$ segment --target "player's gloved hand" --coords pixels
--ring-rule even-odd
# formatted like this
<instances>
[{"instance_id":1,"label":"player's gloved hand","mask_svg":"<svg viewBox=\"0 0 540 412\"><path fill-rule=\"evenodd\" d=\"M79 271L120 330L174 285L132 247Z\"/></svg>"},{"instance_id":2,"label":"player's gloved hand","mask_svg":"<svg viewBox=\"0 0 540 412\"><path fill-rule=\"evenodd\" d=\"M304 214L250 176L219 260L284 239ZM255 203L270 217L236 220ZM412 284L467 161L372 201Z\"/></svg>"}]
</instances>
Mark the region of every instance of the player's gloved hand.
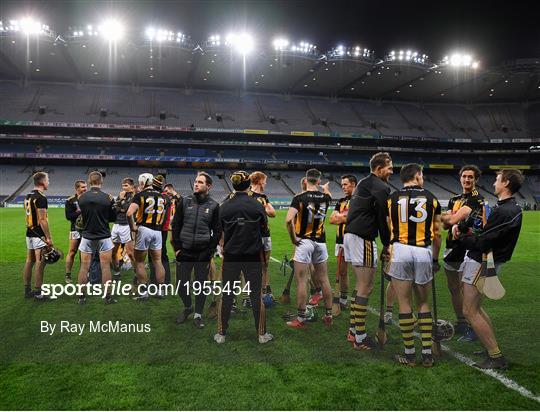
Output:
<instances>
[{"instance_id":1,"label":"player's gloved hand","mask_svg":"<svg viewBox=\"0 0 540 412\"><path fill-rule=\"evenodd\" d=\"M464 221L460 221L457 225L458 231L463 234L468 234L470 229Z\"/></svg>"},{"instance_id":2,"label":"player's gloved hand","mask_svg":"<svg viewBox=\"0 0 540 412\"><path fill-rule=\"evenodd\" d=\"M433 261L432 270L433 275L434 275L439 271L441 267L439 263L438 259L434 259Z\"/></svg>"}]
</instances>

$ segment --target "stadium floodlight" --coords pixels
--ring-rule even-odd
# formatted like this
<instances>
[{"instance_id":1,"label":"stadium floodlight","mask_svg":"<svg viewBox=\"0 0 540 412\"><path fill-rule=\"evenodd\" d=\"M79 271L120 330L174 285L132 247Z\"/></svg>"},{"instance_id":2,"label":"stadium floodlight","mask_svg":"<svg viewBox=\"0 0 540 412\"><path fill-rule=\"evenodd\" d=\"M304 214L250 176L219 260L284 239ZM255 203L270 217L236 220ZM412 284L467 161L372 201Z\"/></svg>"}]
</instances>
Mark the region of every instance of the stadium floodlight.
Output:
<instances>
[{"instance_id":1,"label":"stadium floodlight","mask_svg":"<svg viewBox=\"0 0 540 412\"><path fill-rule=\"evenodd\" d=\"M117 20L113 19L106 19L98 28L99 33L107 40L111 42L114 42L122 39L124 35L125 29L123 25Z\"/></svg>"},{"instance_id":2,"label":"stadium floodlight","mask_svg":"<svg viewBox=\"0 0 540 412\"><path fill-rule=\"evenodd\" d=\"M282 51L286 49L289 45L289 41L287 39L283 38L276 38L273 42L274 49L277 51Z\"/></svg>"},{"instance_id":3,"label":"stadium floodlight","mask_svg":"<svg viewBox=\"0 0 540 412\"><path fill-rule=\"evenodd\" d=\"M476 70L479 66L479 62L474 60L473 56L469 54L454 53L449 56L444 56L442 63L443 64L449 65L457 68L462 67L469 67Z\"/></svg>"},{"instance_id":4,"label":"stadium floodlight","mask_svg":"<svg viewBox=\"0 0 540 412\"><path fill-rule=\"evenodd\" d=\"M153 41L155 37L156 33L156 32L155 28L151 27L148 27L145 32L147 38L151 41Z\"/></svg>"},{"instance_id":5,"label":"stadium floodlight","mask_svg":"<svg viewBox=\"0 0 540 412\"><path fill-rule=\"evenodd\" d=\"M19 21L19 25L22 32L26 35L39 34L42 30L42 24L39 22L31 18L24 18Z\"/></svg>"},{"instance_id":6,"label":"stadium floodlight","mask_svg":"<svg viewBox=\"0 0 540 412\"><path fill-rule=\"evenodd\" d=\"M244 55L248 54L254 49L255 43L253 37L249 34L245 32L240 33L232 33L227 36L225 44L230 47L234 49L238 52Z\"/></svg>"}]
</instances>

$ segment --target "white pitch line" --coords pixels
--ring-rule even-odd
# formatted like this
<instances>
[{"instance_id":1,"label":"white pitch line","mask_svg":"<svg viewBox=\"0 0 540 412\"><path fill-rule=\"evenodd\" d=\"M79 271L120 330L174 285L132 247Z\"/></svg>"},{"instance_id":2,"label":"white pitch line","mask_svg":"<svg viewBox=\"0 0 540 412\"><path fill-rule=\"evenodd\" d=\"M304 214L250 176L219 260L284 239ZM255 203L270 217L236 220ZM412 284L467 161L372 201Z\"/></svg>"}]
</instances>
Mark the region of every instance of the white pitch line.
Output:
<instances>
[{"instance_id":1,"label":"white pitch line","mask_svg":"<svg viewBox=\"0 0 540 412\"><path fill-rule=\"evenodd\" d=\"M500 373L494 370L488 369L479 369L473 366L475 362L470 358L456 351L445 345L441 345L442 349L450 354L459 361L468 366L498 381L506 387L517 392L521 395L525 397L540 403L540 396L536 395L526 388L520 385L516 382ZM379 312L375 309L369 306L369 311L378 316ZM277 263L281 263L281 261L271 256L270 259Z\"/></svg>"},{"instance_id":2,"label":"white pitch line","mask_svg":"<svg viewBox=\"0 0 540 412\"><path fill-rule=\"evenodd\" d=\"M456 351L445 345L440 345L443 351L447 352L459 361L472 368L477 371L481 372L495 379L508 388L517 392L524 397L540 402L540 396L536 395L526 388L520 385L516 382L500 373L494 370L488 369L480 369L473 366L476 362L465 355ZM379 311L372 307L368 307L370 312L379 316ZM415 331L415 336L419 337L420 335ZM393 326L399 329L399 327L394 324Z\"/></svg>"}]
</instances>

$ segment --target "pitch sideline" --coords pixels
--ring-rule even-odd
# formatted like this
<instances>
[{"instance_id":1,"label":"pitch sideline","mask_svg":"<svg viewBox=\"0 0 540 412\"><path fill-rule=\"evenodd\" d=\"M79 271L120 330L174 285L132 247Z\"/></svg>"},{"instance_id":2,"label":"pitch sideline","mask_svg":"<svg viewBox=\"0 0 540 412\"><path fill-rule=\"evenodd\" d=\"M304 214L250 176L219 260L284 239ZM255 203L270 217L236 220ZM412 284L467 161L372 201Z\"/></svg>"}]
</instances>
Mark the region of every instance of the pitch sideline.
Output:
<instances>
[{"instance_id":1,"label":"pitch sideline","mask_svg":"<svg viewBox=\"0 0 540 412\"><path fill-rule=\"evenodd\" d=\"M441 345L442 349L446 352L450 354L460 362L498 381L506 387L517 392L524 397L531 399L540 403L540 396L536 395L526 388L520 385L516 382L500 373L496 371L488 369L486 370L480 369L473 367L474 361L470 358L456 351L445 345ZM368 307L370 312L379 316L379 312L372 307ZM281 261L271 256L270 259L274 262L281 264ZM416 332L415 335L419 335Z\"/></svg>"}]
</instances>

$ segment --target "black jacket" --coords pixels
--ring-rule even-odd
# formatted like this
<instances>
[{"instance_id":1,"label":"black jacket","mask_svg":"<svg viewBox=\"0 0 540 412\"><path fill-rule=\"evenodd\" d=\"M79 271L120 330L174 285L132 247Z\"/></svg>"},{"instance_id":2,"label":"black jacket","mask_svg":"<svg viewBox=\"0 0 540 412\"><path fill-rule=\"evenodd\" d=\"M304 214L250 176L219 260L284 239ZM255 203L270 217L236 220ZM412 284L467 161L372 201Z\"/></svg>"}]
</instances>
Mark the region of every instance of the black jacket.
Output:
<instances>
[{"instance_id":1,"label":"black jacket","mask_svg":"<svg viewBox=\"0 0 540 412\"><path fill-rule=\"evenodd\" d=\"M351 198L346 222L345 233L351 233L361 237L367 240L375 240L379 234L383 246L389 246L390 236L387 220L387 201L391 191L389 186L372 173L359 182Z\"/></svg>"},{"instance_id":2,"label":"black jacket","mask_svg":"<svg viewBox=\"0 0 540 412\"><path fill-rule=\"evenodd\" d=\"M78 195L73 195L66 200L65 205L65 213L66 219L71 222L70 229L72 231L77 231L75 223L77 219L81 212L78 202Z\"/></svg>"},{"instance_id":3,"label":"black jacket","mask_svg":"<svg viewBox=\"0 0 540 412\"><path fill-rule=\"evenodd\" d=\"M172 223L172 242L175 250L193 251L197 252L202 251L208 251L209 256L211 256L217 245L221 236L222 230L219 218L219 204L209 196L200 197L195 195L181 198L177 201L176 209Z\"/></svg>"},{"instance_id":4,"label":"black jacket","mask_svg":"<svg viewBox=\"0 0 540 412\"><path fill-rule=\"evenodd\" d=\"M114 205L116 213L116 219L115 223L121 225L129 225L126 214L129 207L133 198L134 194L133 192L127 192L122 200L119 196L115 201Z\"/></svg>"},{"instance_id":5,"label":"black jacket","mask_svg":"<svg viewBox=\"0 0 540 412\"><path fill-rule=\"evenodd\" d=\"M116 212L114 208L114 198L110 195L105 193L96 187L91 187L88 191L82 194L79 198L79 206L81 210L83 225L82 237L86 239L93 240L105 239L111 236L109 222L114 222L116 218Z\"/></svg>"},{"instance_id":6,"label":"black jacket","mask_svg":"<svg viewBox=\"0 0 540 412\"><path fill-rule=\"evenodd\" d=\"M261 203L256 200L245 192L236 192L220 206L220 219L224 234L224 257L232 259L243 257L249 259L260 259L260 253L262 249L262 238L268 226L268 222L265 210Z\"/></svg>"},{"instance_id":7,"label":"black jacket","mask_svg":"<svg viewBox=\"0 0 540 412\"><path fill-rule=\"evenodd\" d=\"M469 251L467 255L470 258L478 262L482 262L482 255L492 250L495 263L503 263L510 260L521 230L522 220L522 210L513 197L497 202L497 204L493 209L485 225L477 235L464 235L460 237L460 240Z\"/></svg>"}]
</instances>

